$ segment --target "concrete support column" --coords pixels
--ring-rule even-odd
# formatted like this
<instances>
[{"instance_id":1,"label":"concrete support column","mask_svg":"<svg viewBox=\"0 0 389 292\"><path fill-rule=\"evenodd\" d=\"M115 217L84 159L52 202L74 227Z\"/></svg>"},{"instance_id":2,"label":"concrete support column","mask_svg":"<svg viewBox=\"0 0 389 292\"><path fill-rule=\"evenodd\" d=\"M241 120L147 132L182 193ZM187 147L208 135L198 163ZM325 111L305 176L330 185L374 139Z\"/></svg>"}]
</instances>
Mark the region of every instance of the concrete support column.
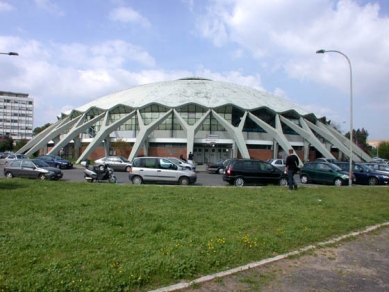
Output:
<instances>
[{"instance_id":1,"label":"concrete support column","mask_svg":"<svg viewBox=\"0 0 389 292\"><path fill-rule=\"evenodd\" d=\"M304 144L303 148L304 152L304 156L303 158L304 162L307 162L309 160L310 144L309 145L308 141L304 140Z\"/></svg>"},{"instance_id":2,"label":"concrete support column","mask_svg":"<svg viewBox=\"0 0 389 292\"><path fill-rule=\"evenodd\" d=\"M278 145L277 141L273 140L273 158L276 159L278 158L279 145Z\"/></svg>"},{"instance_id":3,"label":"concrete support column","mask_svg":"<svg viewBox=\"0 0 389 292\"><path fill-rule=\"evenodd\" d=\"M105 156L109 156L110 155L110 151L111 145L109 136L108 136L104 138L103 143L102 143L104 148L105 154Z\"/></svg>"},{"instance_id":4,"label":"concrete support column","mask_svg":"<svg viewBox=\"0 0 389 292\"><path fill-rule=\"evenodd\" d=\"M146 140L144 142L144 155L147 156L148 156L149 146L149 142L150 141Z\"/></svg>"},{"instance_id":5,"label":"concrete support column","mask_svg":"<svg viewBox=\"0 0 389 292\"><path fill-rule=\"evenodd\" d=\"M81 141L78 135L77 137L73 138L74 142L74 154L73 152L74 156L73 158L77 157L77 159L80 155L80 150L82 143L81 145Z\"/></svg>"}]
</instances>

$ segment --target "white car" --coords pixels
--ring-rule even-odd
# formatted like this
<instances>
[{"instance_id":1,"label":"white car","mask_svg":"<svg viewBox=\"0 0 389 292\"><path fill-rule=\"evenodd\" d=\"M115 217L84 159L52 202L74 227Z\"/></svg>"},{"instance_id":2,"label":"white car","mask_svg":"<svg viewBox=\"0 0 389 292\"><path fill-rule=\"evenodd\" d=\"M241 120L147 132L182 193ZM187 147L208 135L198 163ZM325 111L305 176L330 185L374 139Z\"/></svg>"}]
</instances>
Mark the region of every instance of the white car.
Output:
<instances>
[{"instance_id":1,"label":"white car","mask_svg":"<svg viewBox=\"0 0 389 292\"><path fill-rule=\"evenodd\" d=\"M181 185L186 185L193 184L197 181L197 176L195 172L185 169L184 169L166 158L156 157L138 157L134 158L132 166L129 173L129 179L132 183L137 185L149 182L154 183L173 183Z\"/></svg>"},{"instance_id":2,"label":"white car","mask_svg":"<svg viewBox=\"0 0 389 292\"><path fill-rule=\"evenodd\" d=\"M276 167L282 171L284 171L286 166L286 160L284 159L269 159L266 161Z\"/></svg>"},{"instance_id":3,"label":"white car","mask_svg":"<svg viewBox=\"0 0 389 292\"><path fill-rule=\"evenodd\" d=\"M180 166L185 169L191 170L195 172L196 170L196 165L188 162L186 162L178 158L174 157L168 157L165 159L167 159L172 162Z\"/></svg>"},{"instance_id":4,"label":"white car","mask_svg":"<svg viewBox=\"0 0 389 292\"><path fill-rule=\"evenodd\" d=\"M9 154L4 160L5 160L5 164L7 165L11 162L15 160L25 159L29 159L28 158L26 155L22 154L17 154L11 153L13 154Z\"/></svg>"}]
</instances>

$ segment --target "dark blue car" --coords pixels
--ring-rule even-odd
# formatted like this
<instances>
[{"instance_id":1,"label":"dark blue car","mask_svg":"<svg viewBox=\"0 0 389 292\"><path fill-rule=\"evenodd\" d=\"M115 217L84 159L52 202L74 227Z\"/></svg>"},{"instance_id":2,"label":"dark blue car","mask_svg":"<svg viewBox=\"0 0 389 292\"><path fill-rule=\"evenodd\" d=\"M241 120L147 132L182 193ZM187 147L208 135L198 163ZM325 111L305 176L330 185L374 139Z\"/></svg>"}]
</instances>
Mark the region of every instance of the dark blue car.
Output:
<instances>
[{"instance_id":1,"label":"dark blue car","mask_svg":"<svg viewBox=\"0 0 389 292\"><path fill-rule=\"evenodd\" d=\"M353 173L355 181L353 183L357 184L372 185L388 185L389 183L389 176L386 174L382 172L377 171L371 168L364 164L360 163L353 163ZM338 165L342 170L349 171L349 162L335 162L334 164Z\"/></svg>"},{"instance_id":2,"label":"dark blue car","mask_svg":"<svg viewBox=\"0 0 389 292\"><path fill-rule=\"evenodd\" d=\"M42 160L48 164L49 166L58 168L59 169L69 169L73 168L73 163L67 160L63 159L59 156L51 155L42 155L35 158Z\"/></svg>"}]
</instances>

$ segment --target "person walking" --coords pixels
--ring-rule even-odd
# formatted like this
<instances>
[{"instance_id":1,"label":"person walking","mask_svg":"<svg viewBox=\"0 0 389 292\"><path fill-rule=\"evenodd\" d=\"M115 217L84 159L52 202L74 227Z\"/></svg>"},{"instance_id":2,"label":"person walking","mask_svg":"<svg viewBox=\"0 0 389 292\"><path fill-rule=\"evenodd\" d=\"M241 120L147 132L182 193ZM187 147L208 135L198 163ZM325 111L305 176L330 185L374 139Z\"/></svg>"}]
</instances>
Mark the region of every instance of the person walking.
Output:
<instances>
[{"instance_id":1,"label":"person walking","mask_svg":"<svg viewBox=\"0 0 389 292\"><path fill-rule=\"evenodd\" d=\"M288 180L289 190L293 190L293 189L297 190L297 184L294 178L294 175L297 173L298 169L299 161L298 157L294 154L293 149L289 149L289 155L286 160L286 164L285 171L288 175Z\"/></svg>"}]
</instances>

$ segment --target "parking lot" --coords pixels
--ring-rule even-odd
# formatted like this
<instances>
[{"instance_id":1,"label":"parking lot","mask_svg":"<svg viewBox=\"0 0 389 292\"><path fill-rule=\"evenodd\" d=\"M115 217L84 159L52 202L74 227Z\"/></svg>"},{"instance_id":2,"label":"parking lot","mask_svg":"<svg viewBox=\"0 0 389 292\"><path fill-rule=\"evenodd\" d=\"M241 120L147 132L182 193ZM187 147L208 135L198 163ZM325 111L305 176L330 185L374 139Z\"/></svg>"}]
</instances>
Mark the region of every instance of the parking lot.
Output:
<instances>
[{"instance_id":1,"label":"parking lot","mask_svg":"<svg viewBox=\"0 0 389 292\"><path fill-rule=\"evenodd\" d=\"M220 174L208 173L206 170L206 165L197 165L197 171L196 169L197 176L197 180L194 186L217 186L236 187L230 185L222 180L222 175ZM80 182L85 181L84 176L84 168L80 165L75 165L73 169L62 169L63 177L62 181L75 182ZM117 171L115 174L119 183L124 184L131 184L128 178L128 172L121 172ZM316 187L321 185L315 184L302 184L300 180L299 175L295 175L295 179L299 187L301 186L308 187ZM0 158L0 177L5 178L3 173L4 167L4 160ZM364 186L362 185L355 185L354 183L353 187ZM368 186L371 187L381 187L379 186ZM103 184L108 182L104 181ZM380 186L383 187L388 187L386 186Z\"/></svg>"},{"instance_id":2,"label":"parking lot","mask_svg":"<svg viewBox=\"0 0 389 292\"><path fill-rule=\"evenodd\" d=\"M206 172L206 165L197 165L197 182L193 185L198 186L226 186L230 187L230 185L222 180L222 174L215 174ZM63 177L62 181L76 182L80 182L85 181L83 172L85 168L80 165L75 165L74 169L62 169ZM120 172L116 171L115 174L118 180L118 183L131 184L128 178L128 172ZM5 178L3 173L4 167L4 162L0 162L0 177ZM296 181L299 185L301 184L297 175L296 177ZM106 183L105 181L101 183Z\"/></svg>"}]
</instances>

